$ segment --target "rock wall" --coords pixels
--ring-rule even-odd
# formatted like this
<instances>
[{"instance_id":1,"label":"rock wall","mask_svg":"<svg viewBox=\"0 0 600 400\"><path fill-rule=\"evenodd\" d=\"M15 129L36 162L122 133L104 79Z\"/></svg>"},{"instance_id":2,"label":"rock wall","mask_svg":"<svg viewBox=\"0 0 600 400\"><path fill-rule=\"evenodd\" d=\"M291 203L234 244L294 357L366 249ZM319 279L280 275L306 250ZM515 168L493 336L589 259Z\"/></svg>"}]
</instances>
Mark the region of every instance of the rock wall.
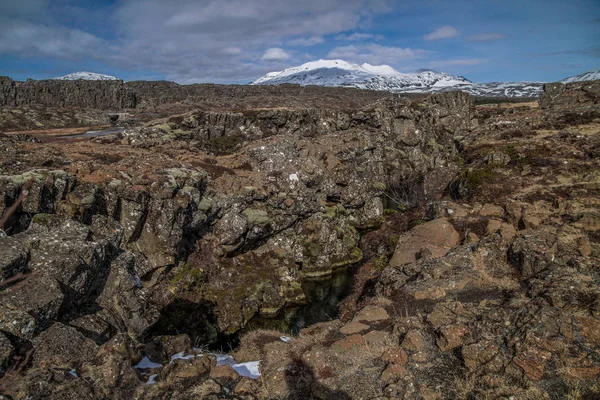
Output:
<instances>
[{"instance_id":1,"label":"rock wall","mask_svg":"<svg viewBox=\"0 0 600 400\"><path fill-rule=\"evenodd\" d=\"M36 104L57 107L72 107L106 109L113 109L134 108L137 103L135 93L125 85L123 81L68 81L48 80L20 82L15 82L8 78L4 77L0 80L0 105L18 107Z\"/></svg>"},{"instance_id":2,"label":"rock wall","mask_svg":"<svg viewBox=\"0 0 600 400\"><path fill-rule=\"evenodd\" d=\"M388 92L381 92L344 88L301 87L297 85L284 85L276 87L262 86L201 84L185 85L164 81L135 81L126 83L122 81L70 81L48 80L17 82L7 77L0 77L0 106L20 107L30 105L41 105L49 107L73 107L117 110L138 108L142 109L153 108L167 104L181 103L190 104L200 104L210 107L227 106L233 103L245 108L260 104L265 107L296 106L300 105L332 108L359 107L382 97L389 96Z\"/></svg>"},{"instance_id":3,"label":"rock wall","mask_svg":"<svg viewBox=\"0 0 600 400\"><path fill-rule=\"evenodd\" d=\"M600 102L600 81L589 81L585 82L575 82L566 84L560 83L549 83L544 85L544 91L539 100L540 107L545 108L568 107L574 110L582 107L596 105Z\"/></svg>"}]
</instances>

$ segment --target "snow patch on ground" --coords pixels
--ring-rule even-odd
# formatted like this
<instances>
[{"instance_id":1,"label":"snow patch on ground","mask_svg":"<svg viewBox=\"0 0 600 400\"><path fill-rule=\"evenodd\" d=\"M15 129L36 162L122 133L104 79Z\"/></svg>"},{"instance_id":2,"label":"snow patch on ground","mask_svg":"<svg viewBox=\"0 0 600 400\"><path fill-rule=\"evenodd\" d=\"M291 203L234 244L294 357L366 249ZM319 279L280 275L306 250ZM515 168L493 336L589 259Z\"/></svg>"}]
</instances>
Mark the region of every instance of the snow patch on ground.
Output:
<instances>
[{"instance_id":1,"label":"snow patch on ground","mask_svg":"<svg viewBox=\"0 0 600 400\"><path fill-rule=\"evenodd\" d=\"M154 384L157 382L158 374L154 374L150 375L146 383L147 384L149 385Z\"/></svg>"},{"instance_id":2,"label":"snow patch on ground","mask_svg":"<svg viewBox=\"0 0 600 400\"><path fill-rule=\"evenodd\" d=\"M135 366L136 369L146 369L161 368L164 366L161 364L153 362L146 356L136 365Z\"/></svg>"},{"instance_id":3,"label":"snow patch on ground","mask_svg":"<svg viewBox=\"0 0 600 400\"><path fill-rule=\"evenodd\" d=\"M170 361L171 363L176 360L178 359L182 359L185 360L193 358L197 356L193 354L185 355L185 352L180 352L175 354L170 357Z\"/></svg>"},{"instance_id":4,"label":"snow patch on ground","mask_svg":"<svg viewBox=\"0 0 600 400\"><path fill-rule=\"evenodd\" d=\"M296 185L299 181L299 177L297 173L291 173L288 178L290 182L290 189L294 190L293 189L297 186Z\"/></svg>"},{"instance_id":5,"label":"snow patch on ground","mask_svg":"<svg viewBox=\"0 0 600 400\"><path fill-rule=\"evenodd\" d=\"M259 367L260 365L260 361L254 361L242 363L236 363L234 357L228 354L208 353L210 355L216 357L216 366L226 365L230 365L239 375L253 379L258 379L261 375ZM195 353L191 354L187 354L184 352L180 352L175 354L170 357L170 362L172 363L176 360L189 360L197 357L201 357L204 355L200 349L194 348ZM164 365L151 361L146 355L134 368L145 370L148 369L162 368ZM147 384L155 384L159 374L152 374L148 379Z\"/></svg>"}]
</instances>

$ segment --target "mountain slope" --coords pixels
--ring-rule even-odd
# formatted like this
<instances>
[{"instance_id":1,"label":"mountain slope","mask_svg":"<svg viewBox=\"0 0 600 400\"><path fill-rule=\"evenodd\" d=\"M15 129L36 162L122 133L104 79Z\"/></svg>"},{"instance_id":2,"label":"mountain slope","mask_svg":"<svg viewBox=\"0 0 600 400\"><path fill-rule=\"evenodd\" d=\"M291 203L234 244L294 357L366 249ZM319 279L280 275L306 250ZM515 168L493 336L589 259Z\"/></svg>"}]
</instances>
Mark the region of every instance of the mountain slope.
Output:
<instances>
[{"instance_id":1,"label":"mountain slope","mask_svg":"<svg viewBox=\"0 0 600 400\"><path fill-rule=\"evenodd\" d=\"M61 77L53 78L51 79L55 80L119 80L118 78L113 76L96 73L83 71L72 73Z\"/></svg>"},{"instance_id":2,"label":"mountain slope","mask_svg":"<svg viewBox=\"0 0 600 400\"><path fill-rule=\"evenodd\" d=\"M598 69L590 71L564 79L559 82L563 83L569 83L574 82L585 81L600 80L600 68L598 68Z\"/></svg>"},{"instance_id":3,"label":"mountain slope","mask_svg":"<svg viewBox=\"0 0 600 400\"><path fill-rule=\"evenodd\" d=\"M253 82L254 85L275 85L287 83L307 85L356 87L354 88L389 91L395 93L428 93L452 90L462 90L473 95L499 97L532 97L537 96L542 92L542 83L526 82L502 83L498 82L480 84L472 82L465 78L435 71L425 70L409 74L399 72L387 65L375 66L368 64L354 64L341 60L318 60L281 71L271 72Z\"/></svg>"},{"instance_id":4,"label":"mountain slope","mask_svg":"<svg viewBox=\"0 0 600 400\"><path fill-rule=\"evenodd\" d=\"M435 86L440 88L462 84L472 83L463 77L430 71L423 71L419 73L407 74L399 72L387 65L375 66L368 64L354 64L341 60L318 60L281 71L269 73L253 82L254 85L269 84L296 83L302 85L335 86L347 86L367 89L395 91L404 89L415 90L426 87Z\"/></svg>"}]
</instances>

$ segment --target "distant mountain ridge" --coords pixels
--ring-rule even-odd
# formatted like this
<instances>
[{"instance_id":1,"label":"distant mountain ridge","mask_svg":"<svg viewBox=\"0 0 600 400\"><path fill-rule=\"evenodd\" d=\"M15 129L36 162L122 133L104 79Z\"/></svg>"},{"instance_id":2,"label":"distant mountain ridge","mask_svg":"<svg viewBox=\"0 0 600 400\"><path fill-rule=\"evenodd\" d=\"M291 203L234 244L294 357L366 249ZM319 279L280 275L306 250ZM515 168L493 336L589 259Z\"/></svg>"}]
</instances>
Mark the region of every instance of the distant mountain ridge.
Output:
<instances>
[{"instance_id":1,"label":"distant mountain ridge","mask_svg":"<svg viewBox=\"0 0 600 400\"><path fill-rule=\"evenodd\" d=\"M77 72L73 73L60 77L52 78L54 80L119 80L119 78L109 75L101 74L92 72L82 71Z\"/></svg>"},{"instance_id":2,"label":"distant mountain ridge","mask_svg":"<svg viewBox=\"0 0 600 400\"><path fill-rule=\"evenodd\" d=\"M394 91L420 91L424 88L435 87L439 89L462 84L472 84L466 78L429 70L411 74L400 73L388 65L375 66L367 63L361 64L355 64L340 60L320 60L306 63L300 66L287 69L282 71L271 72L251 83L255 85L268 84L295 83L302 85L335 86L353 87L365 89Z\"/></svg>"},{"instance_id":3,"label":"distant mountain ridge","mask_svg":"<svg viewBox=\"0 0 600 400\"><path fill-rule=\"evenodd\" d=\"M255 85L275 85L287 83L306 85L352 87L366 89L388 91L394 93L433 93L451 90L462 90L472 95L492 97L538 97L543 90L543 82L503 82L475 83L463 77L430 70L420 70L414 73L402 73L387 65L375 66L368 64L355 64L340 60L318 60L281 71L271 72L251 83ZM566 79L562 82L574 82L582 80L589 80L600 79L600 69Z\"/></svg>"},{"instance_id":4,"label":"distant mountain ridge","mask_svg":"<svg viewBox=\"0 0 600 400\"><path fill-rule=\"evenodd\" d=\"M412 73L402 73L387 65L355 64L340 60L318 60L280 71L271 72L252 82L251 85L264 85L297 84L304 86L310 85L332 87L345 87L402 93L433 93L454 90L461 90L475 96L496 97L538 97L543 90L543 82L500 82L478 83L473 82L464 77L427 69L422 69ZM91 72L81 71L51 79L58 80L116 81L121 79L114 76ZM560 83L600 80L600 68L564 79Z\"/></svg>"},{"instance_id":5,"label":"distant mountain ridge","mask_svg":"<svg viewBox=\"0 0 600 400\"><path fill-rule=\"evenodd\" d=\"M599 80L600 80L600 68L597 68L597 69L590 71L564 79L559 82L563 83L567 83L584 81Z\"/></svg>"}]
</instances>

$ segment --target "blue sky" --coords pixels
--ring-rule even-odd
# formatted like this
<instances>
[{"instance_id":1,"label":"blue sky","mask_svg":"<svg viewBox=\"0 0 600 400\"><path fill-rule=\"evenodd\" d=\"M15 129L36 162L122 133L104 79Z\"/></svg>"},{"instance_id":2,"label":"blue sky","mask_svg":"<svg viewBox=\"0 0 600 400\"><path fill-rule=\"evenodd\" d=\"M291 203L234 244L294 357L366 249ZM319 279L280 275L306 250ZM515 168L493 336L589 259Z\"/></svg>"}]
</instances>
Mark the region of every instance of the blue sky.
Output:
<instances>
[{"instance_id":1,"label":"blue sky","mask_svg":"<svg viewBox=\"0 0 600 400\"><path fill-rule=\"evenodd\" d=\"M352 62L390 65L403 73L425 68L461 75L478 82L527 80L536 81L553 81L600 67L600 0L543 0L519 1L453 0L390 1L384 0L307 0L303 1L245 0L195 1L189 0L1 0L0 5L0 73L19 80L49 78L81 70L110 74L126 80L165 79L185 83L203 82L246 83L268 72L299 65L310 60L339 58Z\"/></svg>"}]
</instances>

